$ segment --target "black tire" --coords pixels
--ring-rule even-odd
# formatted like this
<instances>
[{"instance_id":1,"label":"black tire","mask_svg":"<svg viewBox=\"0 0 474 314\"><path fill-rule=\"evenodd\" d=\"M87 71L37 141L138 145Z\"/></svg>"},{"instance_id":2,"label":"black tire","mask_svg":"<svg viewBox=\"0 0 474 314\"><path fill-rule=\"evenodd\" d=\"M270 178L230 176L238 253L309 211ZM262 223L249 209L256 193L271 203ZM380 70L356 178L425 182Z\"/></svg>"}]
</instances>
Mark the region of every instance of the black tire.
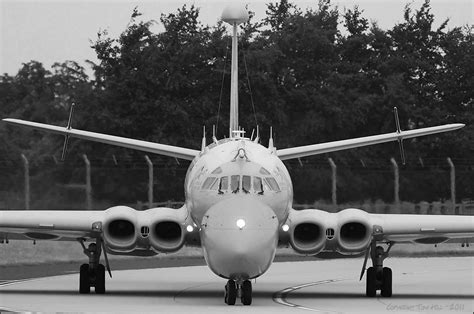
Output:
<instances>
[{"instance_id":1,"label":"black tire","mask_svg":"<svg viewBox=\"0 0 474 314\"><path fill-rule=\"evenodd\" d=\"M245 280L247 281L244 281L241 288L242 288L242 290L241 301L243 305L251 305L252 301L252 286L250 281L249 280Z\"/></svg>"},{"instance_id":2,"label":"black tire","mask_svg":"<svg viewBox=\"0 0 474 314\"><path fill-rule=\"evenodd\" d=\"M82 294L89 294L90 292L90 282L89 265L87 264L82 264L80 268L80 272L79 289L79 293Z\"/></svg>"},{"instance_id":3,"label":"black tire","mask_svg":"<svg viewBox=\"0 0 474 314\"><path fill-rule=\"evenodd\" d=\"M384 267L383 270L383 278L381 290L381 295L384 297L391 297L392 295L392 271L390 268L386 267Z\"/></svg>"},{"instance_id":4,"label":"black tire","mask_svg":"<svg viewBox=\"0 0 474 314\"><path fill-rule=\"evenodd\" d=\"M366 296L369 297L375 297L377 289L376 288L376 272L374 268L373 267L369 267L367 270L366 279Z\"/></svg>"},{"instance_id":5,"label":"black tire","mask_svg":"<svg viewBox=\"0 0 474 314\"><path fill-rule=\"evenodd\" d=\"M105 292L105 269L104 265L100 264L99 264L96 270L95 279L95 290L96 294L104 294Z\"/></svg>"},{"instance_id":6,"label":"black tire","mask_svg":"<svg viewBox=\"0 0 474 314\"><path fill-rule=\"evenodd\" d=\"M235 282L233 280L229 280L226 286L225 287L226 291L225 298L225 303L229 305L235 305L237 296L237 290Z\"/></svg>"}]
</instances>

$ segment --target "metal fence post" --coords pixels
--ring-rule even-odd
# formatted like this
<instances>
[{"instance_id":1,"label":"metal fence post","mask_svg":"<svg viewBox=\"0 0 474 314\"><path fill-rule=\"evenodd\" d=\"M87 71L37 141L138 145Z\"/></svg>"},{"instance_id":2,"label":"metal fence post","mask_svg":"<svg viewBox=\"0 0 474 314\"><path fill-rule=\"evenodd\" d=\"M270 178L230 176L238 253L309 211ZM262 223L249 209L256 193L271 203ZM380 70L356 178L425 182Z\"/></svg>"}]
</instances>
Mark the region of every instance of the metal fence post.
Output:
<instances>
[{"instance_id":1,"label":"metal fence post","mask_svg":"<svg viewBox=\"0 0 474 314\"><path fill-rule=\"evenodd\" d=\"M149 208L152 208L153 206L153 164L147 155L145 155L145 159L147 163L148 167L148 174L149 178L148 183L148 196Z\"/></svg>"},{"instance_id":2,"label":"metal fence post","mask_svg":"<svg viewBox=\"0 0 474 314\"><path fill-rule=\"evenodd\" d=\"M88 210L92 209L92 205L91 186L91 179L90 162L88 159L86 154L84 154L82 155L86 166L86 184L85 188L86 194L86 206Z\"/></svg>"},{"instance_id":3,"label":"metal fence post","mask_svg":"<svg viewBox=\"0 0 474 314\"><path fill-rule=\"evenodd\" d=\"M456 202L456 195L455 176L455 167L450 157L449 158L448 156L447 161L450 167L450 174L451 192L452 211L454 213Z\"/></svg>"},{"instance_id":4,"label":"metal fence post","mask_svg":"<svg viewBox=\"0 0 474 314\"><path fill-rule=\"evenodd\" d=\"M391 158L390 161L392 163L394 174L394 201L397 207L398 208L400 204L399 191L399 169L397 164L394 158Z\"/></svg>"},{"instance_id":5,"label":"metal fence post","mask_svg":"<svg viewBox=\"0 0 474 314\"><path fill-rule=\"evenodd\" d=\"M332 158L328 158L329 163L331 167L332 173L332 200L333 206L337 206L337 167Z\"/></svg>"},{"instance_id":6,"label":"metal fence post","mask_svg":"<svg viewBox=\"0 0 474 314\"><path fill-rule=\"evenodd\" d=\"M29 168L29 164L28 160L24 154L21 154L24 166L24 172L25 192L25 196L24 194L25 202L25 209L29 210L30 208L30 187Z\"/></svg>"}]
</instances>

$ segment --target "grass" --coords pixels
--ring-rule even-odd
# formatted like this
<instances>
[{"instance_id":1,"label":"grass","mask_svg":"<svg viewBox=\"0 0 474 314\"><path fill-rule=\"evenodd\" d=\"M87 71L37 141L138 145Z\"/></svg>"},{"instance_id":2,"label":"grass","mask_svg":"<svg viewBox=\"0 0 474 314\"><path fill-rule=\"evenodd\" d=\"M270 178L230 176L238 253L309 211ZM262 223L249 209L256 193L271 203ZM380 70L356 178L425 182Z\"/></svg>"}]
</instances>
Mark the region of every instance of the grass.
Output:
<instances>
[{"instance_id":1,"label":"grass","mask_svg":"<svg viewBox=\"0 0 474 314\"><path fill-rule=\"evenodd\" d=\"M86 262L87 258L83 253L79 243L71 242L37 241L36 245L33 245L32 241L12 241L8 244L0 245L0 266L11 265L27 265L60 262ZM428 256L459 256L464 255L474 256L474 244L467 248L462 248L459 243L446 243L436 246L432 245L414 244L396 244L393 248L390 255L394 257L413 256L417 257ZM202 252L201 248L189 247L185 247L178 252L166 254L159 254L153 257L142 257L151 259L156 258L173 258L202 257ZM283 248L277 250L277 255L282 256L299 256L290 248ZM123 259L133 259L137 257L109 255L110 260Z\"/></svg>"},{"instance_id":2,"label":"grass","mask_svg":"<svg viewBox=\"0 0 474 314\"><path fill-rule=\"evenodd\" d=\"M0 265L33 264L78 261L87 261L87 257L83 254L81 244L74 242L37 241L35 245L30 241L11 240L9 244L0 244ZM455 214L452 209L451 203L432 202L434 203L422 202L418 204L407 202L401 202L399 206L378 200L374 201L366 200L359 203L341 204L335 207L328 201L320 200L312 204L303 205L297 208L315 208L325 210L331 212L336 212L343 208L359 208L371 213L389 213L394 214L398 213L415 214ZM432 256L469 255L474 256L474 243L468 248L462 248L459 243L446 243L438 245L439 246L418 244L398 244L394 246L391 252L391 256ZM160 258L167 257L180 258L202 256L202 249L186 247L178 252L167 254L160 254L156 256L147 258ZM290 248L286 249L279 249L277 254L286 256L293 255L298 255ZM136 257L110 255L110 259L131 259Z\"/></svg>"}]
</instances>

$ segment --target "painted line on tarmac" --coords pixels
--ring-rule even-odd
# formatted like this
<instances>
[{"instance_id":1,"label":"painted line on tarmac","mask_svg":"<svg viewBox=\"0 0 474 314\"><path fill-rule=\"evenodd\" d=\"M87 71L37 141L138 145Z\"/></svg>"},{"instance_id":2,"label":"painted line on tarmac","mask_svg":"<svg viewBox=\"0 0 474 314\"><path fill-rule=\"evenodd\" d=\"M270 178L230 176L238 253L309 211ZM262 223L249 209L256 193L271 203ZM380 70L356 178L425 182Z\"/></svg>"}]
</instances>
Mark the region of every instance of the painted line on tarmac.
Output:
<instances>
[{"instance_id":1,"label":"painted line on tarmac","mask_svg":"<svg viewBox=\"0 0 474 314\"><path fill-rule=\"evenodd\" d=\"M336 311L326 310L311 308L289 302L287 299L288 295L294 291L309 287L337 282L346 280L348 279L330 279L324 280L319 281L300 285L286 288L282 290L275 292L272 298L275 303L289 307L310 311L322 313L343 313Z\"/></svg>"},{"instance_id":2,"label":"painted line on tarmac","mask_svg":"<svg viewBox=\"0 0 474 314\"><path fill-rule=\"evenodd\" d=\"M33 279L22 279L18 280L0 280L0 287L3 287L19 283L35 280Z\"/></svg>"}]
</instances>

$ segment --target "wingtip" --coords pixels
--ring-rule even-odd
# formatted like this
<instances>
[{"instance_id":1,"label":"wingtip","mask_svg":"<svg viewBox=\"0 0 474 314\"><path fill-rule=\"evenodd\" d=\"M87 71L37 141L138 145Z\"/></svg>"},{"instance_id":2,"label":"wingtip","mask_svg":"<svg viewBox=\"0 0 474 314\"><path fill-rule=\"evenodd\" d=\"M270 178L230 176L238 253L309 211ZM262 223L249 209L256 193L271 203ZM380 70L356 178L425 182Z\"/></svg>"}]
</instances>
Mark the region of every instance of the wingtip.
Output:
<instances>
[{"instance_id":1,"label":"wingtip","mask_svg":"<svg viewBox=\"0 0 474 314\"><path fill-rule=\"evenodd\" d=\"M460 129L466 126L464 125L466 124L460 123L455 123L450 125L453 127L451 128L455 130L456 129Z\"/></svg>"}]
</instances>

